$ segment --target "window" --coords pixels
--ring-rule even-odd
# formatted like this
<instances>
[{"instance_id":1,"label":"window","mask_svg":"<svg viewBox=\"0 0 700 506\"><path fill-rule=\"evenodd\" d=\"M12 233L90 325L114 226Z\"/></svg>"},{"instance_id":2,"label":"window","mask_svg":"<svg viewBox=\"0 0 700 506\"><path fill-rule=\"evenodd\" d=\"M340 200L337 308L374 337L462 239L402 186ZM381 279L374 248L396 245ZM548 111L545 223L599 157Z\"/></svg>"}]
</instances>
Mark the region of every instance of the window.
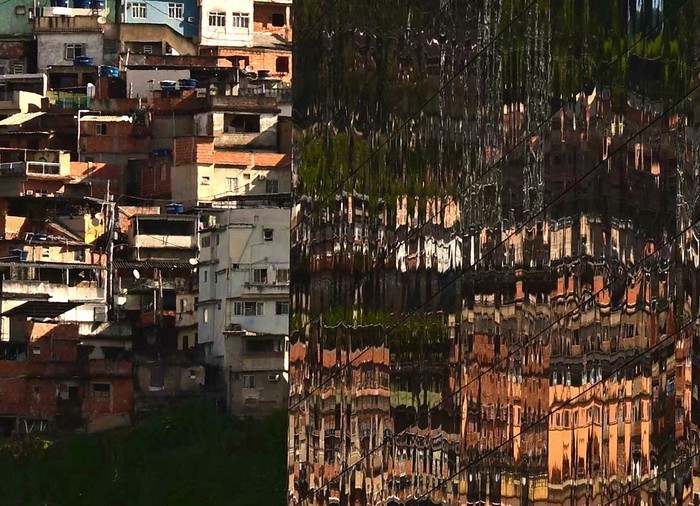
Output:
<instances>
[{"instance_id":1,"label":"window","mask_svg":"<svg viewBox=\"0 0 700 506\"><path fill-rule=\"evenodd\" d=\"M276 273L276 280L278 283L285 284L289 282L289 269L278 269Z\"/></svg>"},{"instance_id":2,"label":"window","mask_svg":"<svg viewBox=\"0 0 700 506\"><path fill-rule=\"evenodd\" d=\"M145 3L132 3L132 18L137 19L143 19L147 18L147 7Z\"/></svg>"},{"instance_id":3,"label":"window","mask_svg":"<svg viewBox=\"0 0 700 506\"><path fill-rule=\"evenodd\" d=\"M41 345L39 344L34 344L32 347L32 351L34 355L40 355L41 353Z\"/></svg>"},{"instance_id":4,"label":"window","mask_svg":"<svg viewBox=\"0 0 700 506\"><path fill-rule=\"evenodd\" d=\"M267 273L267 269L265 268L261 268L263 269L254 269L253 272L253 282L256 283L267 283L268 278Z\"/></svg>"},{"instance_id":5,"label":"window","mask_svg":"<svg viewBox=\"0 0 700 506\"><path fill-rule=\"evenodd\" d=\"M64 46L64 59L72 61L76 58L84 55L85 51L85 45L81 43L65 43Z\"/></svg>"},{"instance_id":6,"label":"window","mask_svg":"<svg viewBox=\"0 0 700 506\"><path fill-rule=\"evenodd\" d=\"M101 123L96 123L95 126L95 134L99 136L106 136L107 134L107 124Z\"/></svg>"},{"instance_id":7,"label":"window","mask_svg":"<svg viewBox=\"0 0 700 506\"><path fill-rule=\"evenodd\" d=\"M276 304L276 314L279 315L288 315L289 313L289 302L285 301L277 301Z\"/></svg>"},{"instance_id":8,"label":"window","mask_svg":"<svg viewBox=\"0 0 700 506\"><path fill-rule=\"evenodd\" d=\"M247 13L233 13L233 28L249 28L250 20L250 15Z\"/></svg>"},{"instance_id":9,"label":"window","mask_svg":"<svg viewBox=\"0 0 700 506\"><path fill-rule=\"evenodd\" d=\"M209 235L203 235L202 238L202 247L205 248L210 247L211 243L211 236Z\"/></svg>"},{"instance_id":10,"label":"window","mask_svg":"<svg viewBox=\"0 0 700 506\"><path fill-rule=\"evenodd\" d=\"M249 339L245 341L245 353L278 353L282 352L282 340L278 339Z\"/></svg>"},{"instance_id":11,"label":"window","mask_svg":"<svg viewBox=\"0 0 700 506\"><path fill-rule=\"evenodd\" d=\"M209 312L208 308L204 308L206 309L203 309L203 321L204 323L208 323L208 320Z\"/></svg>"},{"instance_id":12,"label":"window","mask_svg":"<svg viewBox=\"0 0 700 506\"><path fill-rule=\"evenodd\" d=\"M145 44L143 47L143 53L146 54L152 54L153 52L153 45L151 44Z\"/></svg>"},{"instance_id":13,"label":"window","mask_svg":"<svg viewBox=\"0 0 700 506\"><path fill-rule=\"evenodd\" d=\"M208 271L204 270L203 273L203 279L204 283L207 283L208 281Z\"/></svg>"},{"instance_id":14,"label":"window","mask_svg":"<svg viewBox=\"0 0 700 506\"><path fill-rule=\"evenodd\" d=\"M277 57L276 59L275 68L277 73L289 73L289 58L285 56L286 57Z\"/></svg>"},{"instance_id":15,"label":"window","mask_svg":"<svg viewBox=\"0 0 700 506\"><path fill-rule=\"evenodd\" d=\"M183 19L184 15L184 4L180 3L168 3L168 14L171 19Z\"/></svg>"},{"instance_id":16,"label":"window","mask_svg":"<svg viewBox=\"0 0 700 506\"><path fill-rule=\"evenodd\" d=\"M255 376L253 375L243 375L243 388L246 389L251 389L255 388Z\"/></svg>"},{"instance_id":17,"label":"window","mask_svg":"<svg viewBox=\"0 0 700 506\"><path fill-rule=\"evenodd\" d=\"M220 27L224 27L226 24L226 12L209 12L209 26Z\"/></svg>"},{"instance_id":18,"label":"window","mask_svg":"<svg viewBox=\"0 0 700 506\"><path fill-rule=\"evenodd\" d=\"M109 399L111 391L111 385L108 383L93 383L93 396L96 398Z\"/></svg>"},{"instance_id":19,"label":"window","mask_svg":"<svg viewBox=\"0 0 700 506\"><path fill-rule=\"evenodd\" d=\"M239 316L263 316L264 312L264 302L245 301L247 302L234 302L234 315Z\"/></svg>"},{"instance_id":20,"label":"window","mask_svg":"<svg viewBox=\"0 0 700 506\"><path fill-rule=\"evenodd\" d=\"M263 229L263 237L265 241L272 241L273 239L274 233L273 229L265 228L267 229Z\"/></svg>"},{"instance_id":21,"label":"window","mask_svg":"<svg viewBox=\"0 0 700 506\"><path fill-rule=\"evenodd\" d=\"M271 21L273 26L277 27L281 27L285 26L285 17L283 13L273 13L271 17Z\"/></svg>"},{"instance_id":22,"label":"window","mask_svg":"<svg viewBox=\"0 0 700 506\"><path fill-rule=\"evenodd\" d=\"M50 248L48 247L42 247L42 251L41 258L45 260L50 258Z\"/></svg>"},{"instance_id":23,"label":"window","mask_svg":"<svg viewBox=\"0 0 700 506\"><path fill-rule=\"evenodd\" d=\"M207 187L210 183L210 177L208 176L202 176L201 183L201 185L206 185Z\"/></svg>"},{"instance_id":24,"label":"window","mask_svg":"<svg viewBox=\"0 0 700 506\"><path fill-rule=\"evenodd\" d=\"M78 249L80 250L74 250L73 253L73 260L76 262L83 262L85 259L85 254L84 250Z\"/></svg>"},{"instance_id":25,"label":"window","mask_svg":"<svg viewBox=\"0 0 700 506\"><path fill-rule=\"evenodd\" d=\"M24 64L22 63L17 63L13 65L13 74L23 74L24 72Z\"/></svg>"},{"instance_id":26,"label":"window","mask_svg":"<svg viewBox=\"0 0 700 506\"><path fill-rule=\"evenodd\" d=\"M236 177L230 177L225 179L227 179L227 191L232 192L233 192L237 191L238 183L238 178Z\"/></svg>"},{"instance_id":27,"label":"window","mask_svg":"<svg viewBox=\"0 0 700 506\"><path fill-rule=\"evenodd\" d=\"M275 194L279 192L279 181L275 180L268 180L270 179L266 180L266 193L271 194Z\"/></svg>"}]
</instances>

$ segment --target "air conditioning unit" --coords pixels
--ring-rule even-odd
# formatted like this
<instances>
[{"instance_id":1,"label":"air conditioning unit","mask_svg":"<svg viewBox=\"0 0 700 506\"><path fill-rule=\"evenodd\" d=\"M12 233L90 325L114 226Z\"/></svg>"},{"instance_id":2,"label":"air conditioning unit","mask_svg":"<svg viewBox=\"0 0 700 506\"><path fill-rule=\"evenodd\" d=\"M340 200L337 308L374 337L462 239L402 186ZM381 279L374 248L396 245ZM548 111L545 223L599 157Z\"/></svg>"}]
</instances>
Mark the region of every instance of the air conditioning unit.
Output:
<instances>
[{"instance_id":1,"label":"air conditioning unit","mask_svg":"<svg viewBox=\"0 0 700 506\"><path fill-rule=\"evenodd\" d=\"M106 322L107 320L107 308L103 306L99 306L94 308L94 318L95 322Z\"/></svg>"},{"instance_id":2,"label":"air conditioning unit","mask_svg":"<svg viewBox=\"0 0 700 506\"><path fill-rule=\"evenodd\" d=\"M278 382L280 379L280 374L278 373L276 374L272 374L268 375L268 380L271 382Z\"/></svg>"},{"instance_id":3,"label":"air conditioning unit","mask_svg":"<svg viewBox=\"0 0 700 506\"><path fill-rule=\"evenodd\" d=\"M195 17L193 16L189 16L191 17L187 17L187 23L193 24L195 21Z\"/></svg>"},{"instance_id":4,"label":"air conditioning unit","mask_svg":"<svg viewBox=\"0 0 700 506\"><path fill-rule=\"evenodd\" d=\"M230 324L227 326L227 330L229 331L238 332L242 331L242 325L238 324Z\"/></svg>"},{"instance_id":5,"label":"air conditioning unit","mask_svg":"<svg viewBox=\"0 0 700 506\"><path fill-rule=\"evenodd\" d=\"M34 195L34 191L32 190L26 190L25 193L26 196L32 196Z\"/></svg>"},{"instance_id":6,"label":"air conditioning unit","mask_svg":"<svg viewBox=\"0 0 700 506\"><path fill-rule=\"evenodd\" d=\"M261 174L262 175L258 175L258 180L260 181L264 181L266 178L266 176Z\"/></svg>"}]
</instances>

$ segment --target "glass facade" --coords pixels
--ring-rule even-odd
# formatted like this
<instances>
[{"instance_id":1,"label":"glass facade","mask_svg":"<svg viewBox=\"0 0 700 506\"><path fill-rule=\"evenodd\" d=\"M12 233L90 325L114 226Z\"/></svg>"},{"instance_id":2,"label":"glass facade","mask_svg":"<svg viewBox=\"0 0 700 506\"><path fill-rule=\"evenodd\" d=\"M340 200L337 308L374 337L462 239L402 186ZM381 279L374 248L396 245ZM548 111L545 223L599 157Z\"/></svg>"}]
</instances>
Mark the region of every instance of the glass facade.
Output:
<instances>
[{"instance_id":1,"label":"glass facade","mask_svg":"<svg viewBox=\"0 0 700 506\"><path fill-rule=\"evenodd\" d=\"M676 0L423 0L295 1L294 202L292 217L288 503L294 505L406 505L410 504L523 505L693 504L700 489L699 400L698 267L700 263L700 148L695 112L698 105L696 2Z\"/></svg>"}]
</instances>

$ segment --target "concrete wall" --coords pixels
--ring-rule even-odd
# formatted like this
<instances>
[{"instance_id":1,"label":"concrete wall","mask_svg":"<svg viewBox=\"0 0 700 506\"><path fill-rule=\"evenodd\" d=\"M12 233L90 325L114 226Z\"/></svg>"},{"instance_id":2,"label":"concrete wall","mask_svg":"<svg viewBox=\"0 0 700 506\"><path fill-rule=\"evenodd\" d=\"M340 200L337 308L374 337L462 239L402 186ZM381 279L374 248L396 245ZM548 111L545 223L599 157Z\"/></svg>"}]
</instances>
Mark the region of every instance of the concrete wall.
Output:
<instances>
[{"instance_id":1,"label":"concrete wall","mask_svg":"<svg viewBox=\"0 0 700 506\"><path fill-rule=\"evenodd\" d=\"M161 389L157 388L152 385L151 377L155 364L142 364L135 366L136 376L136 381L138 388L141 392L162 392L166 393L193 392L199 391L205 380L205 371L203 366L197 365L162 364L163 371L164 387Z\"/></svg>"},{"instance_id":2,"label":"concrete wall","mask_svg":"<svg viewBox=\"0 0 700 506\"><path fill-rule=\"evenodd\" d=\"M140 0L140 3L146 3L146 19L134 18L132 8L126 8L123 3L123 10L121 17L124 23L133 24L154 24L167 25L179 34L185 37L196 37L198 32L199 16L198 6L196 0L179 0L179 3L184 3L184 16L180 19L174 19L169 17L168 0ZM194 18L193 22L187 22L190 17ZM149 39L147 40L159 40L159 38Z\"/></svg>"},{"instance_id":3,"label":"concrete wall","mask_svg":"<svg viewBox=\"0 0 700 506\"><path fill-rule=\"evenodd\" d=\"M148 98L150 90L155 89L160 89L160 81L186 79L190 78L191 74L190 69L169 69L165 70L147 69L128 69L126 72L126 80L127 92L131 93L130 98ZM151 79L153 83L147 83Z\"/></svg>"},{"instance_id":4,"label":"concrete wall","mask_svg":"<svg viewBox=\"0 0 700 506\"><path fill-rule=\"evenodd\" d=\"M200 307L199 312L199 341L209 343L206 358L212 362L220 364L225 351L223 333L229 324L240 324L244 330L260 333L283 335L288 333L289 315L276 315L276 301L288 301L289 287L284 285L277 285L246 287L251 275L250 267L268 269L268 279L274 280L274 270L289 268L290 210L286 209L231 209L222 214L218 221L223 227L210 234L210 248L202 247L200 251L199 280ZM234 316L234 304L236 300L257 301L264 303L263 316ZM273 228L273 241L264 241L263 232L264 228ZM214 304L202 305L202 301L222 301ZM215 238L220 233L219 241ZM239 265L235 270L233 264Z\"/></svg>"},{"instance_id":5,"label":"concrete wall","mask_svg":"<svg viewBox=\"0 0 700 506\"><path fill-rule=\"evenodd\" d=\"M37 65L39 72L44 72L48 66L55 65L66 65L73 62L64 58L65 54L64 44L71 43L82 43L86 45L85 55L92 57L95 65L100 65L104 64L104 46L102 33L80 32L70 32L66 33L37 33Z\"/></svg>"},{"instance_id":6,"label":"concrete wall","mask_svg":"<svg viewBox=\"0 0 700 506\"><path fill-rule=\"evenodd\" d=\"M0 35L4 36L11 35L28 35L33 33L34 26L28 16L28 13L32 5L26 0L7 0L2 5L2 15L0 15ZM24 7L24 14L15 14L15 7Z\"/></svg>"}]
</instances>

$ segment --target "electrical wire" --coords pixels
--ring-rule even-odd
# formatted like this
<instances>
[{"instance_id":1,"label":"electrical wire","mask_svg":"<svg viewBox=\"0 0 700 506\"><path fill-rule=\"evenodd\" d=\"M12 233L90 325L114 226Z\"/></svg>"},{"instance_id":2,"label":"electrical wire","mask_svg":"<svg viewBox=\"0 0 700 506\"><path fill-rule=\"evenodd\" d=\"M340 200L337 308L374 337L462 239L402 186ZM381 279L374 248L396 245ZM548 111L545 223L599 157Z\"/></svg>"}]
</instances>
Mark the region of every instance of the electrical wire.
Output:
<instances>
[{"instance_id":1,"label":"electrical wire","mask_svg":"<svg viewBox=\"0 0 700 506\"><path fill-rule=\"evenodd\" d=\"M334 198L343 186L351 179L384 147L405 127L412 121L436 98L460 76L465 72L469 66L473 63L505 33L511 29L531 8L537 4L538 0L533 0L527 5L525 9L513 18L482 47L451 77L412 114L396 128L371 152L369 156L354 169L333 189L318 201L317 210L330 198ZM292 232L307 221L312 214L307 214L291 228L290 232Z\"/></svg>"},{"instance_id":2,"label":"electrical wire","mask_svg":"<svg viewBox=\"0 0 700 506\"><path fill-rule=\"evenodd\" d=\"M502 246L524 229L528 223L544 213L565 196L571 192L581 183L590 177L599 167L603 166L617 154L627 147L632 141L649 129L678 105L691 96L700 86L696 85L666 110L634 134L622 144L609 153L606 157L576 180L561 193L511 233L490 249L483 255L444 285L424 302L414 309L410 311L400 320L391 326L385 333L385 337L408 320L413 315L430 303L449 288L466 273L476 266L481 261ZM354 358L339 368L336 374L329 377L300 400L290 406L288 410L292 410L329 382L335 375L339 376L344 370L362 357L371 348L366 348Z\"/></svg>"},{"instance_id":3,"label":"electrical wire","mask_svg":"<svg viewBox=\"0 0 700 506\"><path fill-rule=\"evenodd\" d=\"M464 196L481 178L489 173L499 165L512 153L550 121L555 115L561 111L563 107L560 107L551 113L549 117L544 120L519 141L498 160L483 172L477 176L476 180L466 188L452 198L452 201ZM614 65L630 52L638 45L681 11L688 4L688 0L685 0L683 4L661 21L623 53L608 64L608 69ZM415 229L404 239L396 243L393 249L389 249L383 256L388 257L399 249L403 244L408 244L410 240L414 239L423 228L430 223L446 209L449 202L446 202L442 207ZM334 299L318 312L318 315L306 322L302 328L305 328L320 320L321 316L334 305ZM341 298L351 293L355 289L355 285L341 295ZM378 262L368 271L371 272L380 265ZM358 283L364 280L367 276L363 276ZM292 227L290 231L297 227ZM477 260L474 265L478 264Z\"/></svg>"},{"instance_id":4,"label":"electrical wire","mask_svg":"<svg viewBox=\"0 0 700 506\"><path fill-rule=\"evenodd\" d=\"M555 408L550 410L544 415L521 431L515 434L482 455L463 466L446 478L441 480L422 495L415 499L415 503L419 503L444 484L453 479L467 469L477 464L488 457L494 454L503 447L522 435L529 430L548 420L550 416L567 406L571 405L574 401L601 385L641 357L651 352L665 342L679 334L684 330L688 328L700 318L700 314L690 320L674 332L661 339L654 345L633 355L631 358L624 362L605 377L593 383L592 385L571 398L565 401Z\"/></svg>"},{"instance_id":5,"label":"electrical wire","mask_svg":"<svg viewBox=\"0 0 700 506\"><path fill-rule=\"evenodd\" d=\"M689 230L700 222L700 218L690 224L651 253L647 255L638 262L626 268L618 277L602 287L588 298L581 301L577 305L521 344L517 345L502 358L460 387L448 397L429 409L436 409L448 400L454 400L463 390L481 379L481 377L496 370L501 365L514 355L537 341L540 337L586 305L589 300L594 300L599 295L610 288L629 273L641 267L646 261L655 256L665 249L671 246ZM337 479L346 473L351 471L360 463L377 452L413 427L419 417L418 412L415 418L406 428L386 439L372 450L360 457L355 464L349 466L342 470L335 476L322 485L315 493L331 484ZM306 497L299 502L301 505Z\"/></svg>"}]
</instances>

